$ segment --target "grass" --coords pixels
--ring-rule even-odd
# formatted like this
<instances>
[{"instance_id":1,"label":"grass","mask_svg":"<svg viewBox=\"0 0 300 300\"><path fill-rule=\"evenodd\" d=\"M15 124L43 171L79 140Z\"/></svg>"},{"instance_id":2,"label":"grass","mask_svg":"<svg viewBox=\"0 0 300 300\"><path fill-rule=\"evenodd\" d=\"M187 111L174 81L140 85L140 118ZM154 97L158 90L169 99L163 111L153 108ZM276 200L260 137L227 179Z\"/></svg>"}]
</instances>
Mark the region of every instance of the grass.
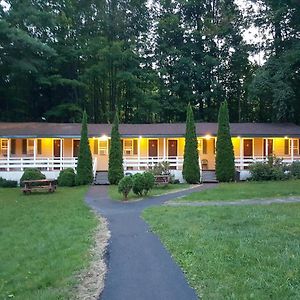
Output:
<instances>
[{"instance_id":1,"label":"grass","mask_svg":"<svg viewBox=\"0 0 300 300\"><path fill-rule=\"evenodd\" d=\"M156 186L148 193L147 197L159 195L178 190L187 188L191 185L187 184L169 184L166 186ZM111 199L116 200L123 200L123 196L118 191L118 187L115 185L110 185L108 191L108 193ZM135 200L141 198L140 196L136 195L131 191L128 196L128 200Z\"/></svg>"},{"instance_id":2,"label":"grass","mask_svg":"<svg viewBox=\"0 0 300 300\"><path fill-rule=\"evenodd\" d=\"M143 215L152 228L159 236L177 262L183 269L189 282L196 290L198 296L204 299L300 299L300 233L299 218L300 204L287 204L281 205L275 204L268 206L222 207L156 207L147 209Z\"/></svg>"},{"instance_id":3,"label":"grass","mask_svg":"<svg viewBox=\"0 0 300 300\"><path fill-rule=\"evenodd\" d=\"M89 251L92 241L92 233L97 224L97 220L84 203L83 199L86 191L86 187L77 187L75 188L60 188L54 193L38 193L27 196L22 195L19 189L0 189L0 262L0 299L28 299L32 300L39 299L65 299L72 298L72 288L76 282L74 274L87 265L89 260Z\"/></svg>"},{"instance_id":4,"label":"grass","mask_svg":"<svg viewBox=\"0 0 300 300\"><path fill-rule=\"evenodd\" d=\"M300 180L291 180L287 181L254 182L232 183L223 183L219 184L216 188L193 193L184 197L179 199L179 201L225 201L245 199L264 198L288 197L295 196L300 196L300 191L299 187L300 183Z\"/></svg>"}]
</instances>

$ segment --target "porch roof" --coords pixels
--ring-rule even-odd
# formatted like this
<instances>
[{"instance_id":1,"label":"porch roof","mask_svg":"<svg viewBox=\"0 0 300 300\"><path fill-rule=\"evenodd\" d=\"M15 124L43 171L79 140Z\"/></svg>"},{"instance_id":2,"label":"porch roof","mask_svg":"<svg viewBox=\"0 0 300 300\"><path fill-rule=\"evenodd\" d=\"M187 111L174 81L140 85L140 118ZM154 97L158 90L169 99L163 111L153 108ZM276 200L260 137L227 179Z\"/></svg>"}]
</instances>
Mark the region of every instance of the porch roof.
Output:
<instances>
[{"instance_id":1,"label":"porch roof","mask_svg":"<svg viewBox=\"0 0 300 300\"><path fill-rule=\"evenodd\" d=\"M77 123L18 123L0 122L0 137L9 138L39 138L46 137L75 138L80 137L81 124ZM293 137L300 137L300 126L289 123L230 123L232 137L238 136L245 137L282 137L286 136ZM120 124L119 129L122 137L183 137L185 133L185 123L161 123L159 124ZM197 136L203 136L208 135L217 136L218 123L196 123L196 128ZM99 137L103 135L110 136L111 124L89 124L89 137Z\"/></svg>"}]
</instances>

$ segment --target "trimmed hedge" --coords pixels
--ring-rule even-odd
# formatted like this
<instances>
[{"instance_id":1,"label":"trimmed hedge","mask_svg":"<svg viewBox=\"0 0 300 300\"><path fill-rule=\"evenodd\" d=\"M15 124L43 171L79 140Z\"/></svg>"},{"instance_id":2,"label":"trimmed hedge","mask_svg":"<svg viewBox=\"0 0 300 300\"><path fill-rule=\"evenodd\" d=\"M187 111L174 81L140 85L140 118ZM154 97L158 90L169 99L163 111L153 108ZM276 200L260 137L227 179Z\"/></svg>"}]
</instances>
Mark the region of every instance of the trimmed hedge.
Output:
<instances>
[{"instance_id":1,"label":"trimmed hedge","mask_svg":"<svg viewBox=\"0 0 300 300\"><path fill-rule=\"evenodd\" d=\"M140 196L147 195L150 190L154 187L155 179L154 175L150 172L146 172L142 173L138 173L132 176L132 180L133 184L132 189L135 194Z\"/></svg>"},{"instance_id":2,"label":"trimmed hedge","mask_svg":"<svg viewBox=\"0 0 300 300\"><path fill-rule=\"evenodd\" d=\"M24 186L23 181L28 180L39 180L46 179L46 177L39 169L35 168L28 168L27 170L26 168L20 180L20 185L23 186Z\"/></svg>"},{"instance_id":3,"label":"trimmed hedge","mask_svg":"<svg viewBox=\"0 0 300 300\"><path fill-rule=\"evenodd\" d=\"M127 200L129 194L132 188L133 184L133 182L131 176L125 176L119 181L118 186L118 192L122 194L123 194L124 200Z\"/></svg>"},{"instance_id":4,"label":"trimmed hedge","mask_svg":"<svg viewBox=\"0 0 300 300\"><path fill-rule=\"evenodd\" d=\"M71 187L75 185L75 178L76 176L74 170L72 168L68 168L61 171L60 171L59 175L57 179L59 187L60 186L66 186Z\"/></svg>"},{"instance_id":5,"label":"trimmed hedge","mask_svg":"<svg viewBox=\"0 0 300 300\"><path fill-rule=\"evenodd\" d=\"M16 181L4 179L5 178L0 177L0 187L5 188L10 188L17 187L18 182Z\"/></svg>"}]
</instances>

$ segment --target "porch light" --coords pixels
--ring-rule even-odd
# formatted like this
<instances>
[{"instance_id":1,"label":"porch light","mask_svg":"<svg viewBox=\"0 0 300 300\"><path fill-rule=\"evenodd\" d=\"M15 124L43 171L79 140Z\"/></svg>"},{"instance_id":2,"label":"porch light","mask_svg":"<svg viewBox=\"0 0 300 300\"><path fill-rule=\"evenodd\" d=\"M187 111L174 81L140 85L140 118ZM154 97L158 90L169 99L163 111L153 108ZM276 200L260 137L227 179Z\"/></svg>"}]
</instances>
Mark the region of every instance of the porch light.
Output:
<instances>
[{"instance_id":1,"label":"porch light","mask_svg":"<svg viewBox=\"0 0 300 300\"><path fill-rule=\"evenodd\" d=\"M205 139L207 140L211 139L211 137L208 133L206 136L205 134Z\"/></svg>"},{"instance_id":2,"label":"porch light","mask_svg":"<svg viewBox=\"0 0 300 300\"><path fill-rule=\"evenodd\" d=\"M286 139L288 139L288 136L283 137Z\"/></svg>"},{"instance_id":3,"label":"porch light","mask_svg":"<svg viewBox=\"0 0 300 300\"><path fill-rule=\"evenodd\" d=\"M242 138L240 137L242 136L237 136L238 139Z\"/></svg>"},{"instance_id":4,"label":"porch light","mask_svg":"<svg viewBox=\"0 0 300 300\"><path fill-rule=\"evenodd\" d=\"M108 139L109 138L105 135L102 135L100 138L101 141L107 141Z\"/></svg>"},{"instance_id":5,"label":"porch light","mask_svg":"<svg viewBox=\"0 0 300 300\"><path fill-rule=\"evenodd\" d=\"M139 139L142 139L142 136L139 136Z\"/></svg>"}]
</instances>

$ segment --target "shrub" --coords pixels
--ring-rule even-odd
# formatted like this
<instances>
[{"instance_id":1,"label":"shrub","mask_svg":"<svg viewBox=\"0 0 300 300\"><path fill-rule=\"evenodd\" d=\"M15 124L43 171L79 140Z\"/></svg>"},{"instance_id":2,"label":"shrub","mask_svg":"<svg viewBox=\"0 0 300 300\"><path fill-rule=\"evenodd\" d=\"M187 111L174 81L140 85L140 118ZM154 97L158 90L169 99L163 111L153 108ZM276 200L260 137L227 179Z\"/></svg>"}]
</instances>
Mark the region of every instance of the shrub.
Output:
<instances>
[{"instance_id":1,"label":"shrub","mask_svg":"<svg viewBox=\"0 0 300 300\"><path fill-rule=\"evenodd\" d=\"M132 176L132 189L134 193L135 194L141 196L143 195L145 184L145 176L144 178L143 174L137 173Z\"/></svg>"},{"instance_id":2,"label":"shrub","mask_svg":"<svg viewBox=\"0 0 300 300\"><path fill-rule=\"evenodd\" d=\"M185 141L184 153L183 172L182 170L183 178L189 183L194 184L200 182L200 169L199 165L198 146L195 126L193 112L190 103L187 108L186 128Z\"/></svg>"},{"instance_id":3,"label":"shrub","mask_svg":"<svg viewBox=\"0 0 300 300\"><path fill-rule=\"evenodd\" d=\"M166 161L163 162L155 164L153 168L148 171L155 175L170 175L170 163Z\"/></svg>"},{"instance_id":4,"label":"shrub","mask_svg":"<svg viewBox=\"0 0 300 300\"><path fill-rule=\"evenodd\" d=\"M269 157L267 162L260 162L254 163L249 166L249 168L251 175L251 180L258 181L280 180L283 180L288 179L289 175L285 173L286 167L282 162L282 160L273 157Z\"/></svg>"},{"instance_id":5,"label":"shrub","mask_svg":"<svg viewBox=\"0 0 300 300\"><path fill-rule=\"evenodd\" d=\"M20 180L20 185L23 186L24 186L23 181L28 180L39 180L46 179L45 175L38 169L36 168L28 168L27 170L26 168Z\"/></svg>"},{"instance_id":6,"label":"shrub","mask_svg":"<svg viewBox=\"0 0 300 300\"><path fill-rule=\"evenodd\" d=\"M121 141L118 126L119 128L119 124L118 113L117 111L115 117L111 132L111 144L109 154L109 158L108 177L110 184L118 184L118 182L122 179L124 175L123 164L123 158Z\"/></svg>"},{"instance_id":7,"label":"shrub","mask_svg":"<svg viewBox=\"0 0 300 300\"><path fill-rule=\"evenodd\" d=\"M9 180L5 179L0 177L0 187L6 188L10 188L17 187L17 181Z\"/></svg>"},{"instance_id":8,"label":"shrub","mask_svg":"<svg viewBox=\"0 0 300 300\"><path fill-rule=\"evenodd\" d=\"M118 186L118 192L122 194L123 194L124 200L127 200L129 194L132 188L133 184L132 177L130 176L125 176L119 181Z\"/></svg>"},{"instance_id":9,"label":"shrub","mask_svg":"<svg viewBox=\"0 0 300 300\"><path fill-rule=\"evenodd\" d=\"M235 172L234 155L233 148L230 131L229 120L229 116L227 103L225 100L221 105L219 110L218 121L218 128L216 148L216 176L218 181L223 182L227 182L234 181L235 177Z\"/></svg>"},{"instance_id":10,"label":"shrub","mask_svg":"<svg viewBox=\"0 0 300 300\"><path fill-rule=\"evenodd\" d=\"M82 185L91 184L93 180L93 175L92 158L88 137L87 119L87 115L85 111L84 110L82 121L81 136L80 140L79 151L77 167L77 173L75 179L77 185Z\"/></svg>"},{"instance_id":11,"label":"shrub","mask_svg":"<svg viewBox=\"0 0 300 300\"><path fill-rule=\"evenodd\" d=\"M289 169L291 176L295 178L300 179L300 161L295 161L297 162L293 162L290 166Z\"/></svg>"},{"instance_id":12,"label":"shrub","mask_svg":"<svg viewBox=\"0 0 300 300\"><path fill-rule=\"evenodd\" d=\"M70 187L75 185L75 173L73 169L72 168L68 168L61 171L60 171L57 181L58 179L58 185L61 186L66 186Z\"/></svg>"},{"instance_id":13,"label":"shrub","mask_svg":"<svg viewBox=\"0 0 300 300\"><path fill-rule=\"evenodd\" d=\"M155 178L153 174L149 172L145 172L144 174L143 172L144 182L144 194L147 195L150 190L154 187L155 182Z\"/></svg>"}]
</instances>

